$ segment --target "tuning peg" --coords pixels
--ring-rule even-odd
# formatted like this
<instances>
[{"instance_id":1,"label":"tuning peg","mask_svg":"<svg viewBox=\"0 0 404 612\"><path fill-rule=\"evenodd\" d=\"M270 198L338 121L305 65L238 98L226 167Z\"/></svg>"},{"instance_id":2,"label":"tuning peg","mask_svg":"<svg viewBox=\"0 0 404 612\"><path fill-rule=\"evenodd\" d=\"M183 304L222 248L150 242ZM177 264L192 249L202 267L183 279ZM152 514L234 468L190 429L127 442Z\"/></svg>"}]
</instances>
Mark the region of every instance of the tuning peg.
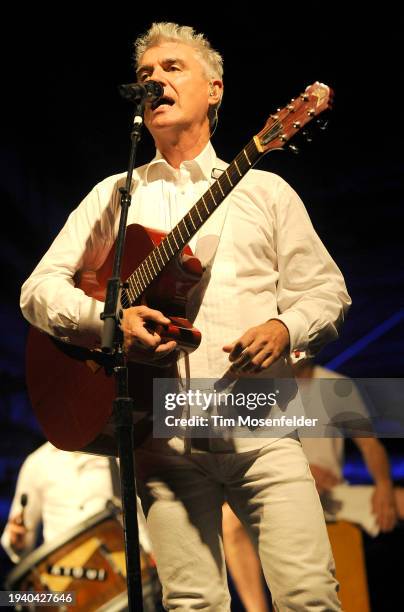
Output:
<instances>
[{"instance_id":1,"label":"tuning peg","mask_svg":"<svg viewBox=\"0 0 404 612\"><path fill-rule=\"evenodd\" d=\"M302 134L305 139L307 143L311 143L312 142L312 138L311 134L308 130L304 130L302 133Z\"/></svg>"},{"instance_id":2,"label":"tuning peg","mask_svg":"<svg viewBox=\"0 0 404 612\"><path fill-rule=\"evenodd\" d=\"M295 154L299 154L299 152L300 152L298 147L292 144L287 147Z\"/></svg>"},{"instance_id":3,"label":"tuning peg","mask_svg":"<svg viewBox=\"0 0 404 612\"><path fill-rule=\"evenodd\" d=\"M316 122L317 126L322 130L326 130L328 126L328 120L324 119L317 119Z\"/></svg>"}]
</instances>

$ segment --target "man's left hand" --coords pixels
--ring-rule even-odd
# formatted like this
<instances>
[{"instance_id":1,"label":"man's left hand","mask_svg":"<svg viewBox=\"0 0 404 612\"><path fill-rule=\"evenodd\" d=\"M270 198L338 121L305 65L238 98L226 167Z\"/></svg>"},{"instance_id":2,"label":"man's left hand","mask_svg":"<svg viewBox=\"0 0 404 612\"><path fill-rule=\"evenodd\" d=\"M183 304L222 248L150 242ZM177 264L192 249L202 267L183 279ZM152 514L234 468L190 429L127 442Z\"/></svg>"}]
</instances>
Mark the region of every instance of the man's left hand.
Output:
<instances>
[{"instance_id":1,"label":"man's left hand","mask_svg":"<svg viewBox=\"0 0 404 612\"><path fill-rule=\"evenodd\" d=\"M395 502L394 491L392 484L386 481L386 482L377 483L375 486L375 490L372 497L372 506L373 512L376 516L377 522L382 532L386 532L390 531L395 527L397 520L397 511Z\"/></svg>"},{"instance_id":2,"label":"man's left hand","mask_svg":"<svg viewBox=\"0 0 404 612\"><path fill-rule=\"evenodd\" d=\"M223 350L229 354L229 359L232 363L229 372L239 375L254 373L259 372L269 367L286 352L290 344L290 338L288 329L282 322L276 319L272 319L265 323L248 329L238 340L230 344L224 345Z\"/></svg>"}]
</instances>

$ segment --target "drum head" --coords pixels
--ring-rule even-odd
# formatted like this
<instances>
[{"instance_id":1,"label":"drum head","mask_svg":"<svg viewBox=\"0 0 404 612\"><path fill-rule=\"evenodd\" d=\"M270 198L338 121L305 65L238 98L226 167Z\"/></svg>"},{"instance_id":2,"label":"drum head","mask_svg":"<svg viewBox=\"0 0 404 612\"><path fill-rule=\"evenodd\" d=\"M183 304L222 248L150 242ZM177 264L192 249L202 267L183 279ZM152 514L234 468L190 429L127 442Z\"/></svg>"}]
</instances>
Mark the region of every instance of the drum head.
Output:
<instances>
[{"instance_id":1,"label":"drum head","mask_svg":"<svg viewBox=\"0 0 404 612\"><path fill-rule=\"evenodd\" d=\"M19 564L8 575L5 582L5 588L8 590L18 590L16 587L30 570L36 566L49 556L53 552L61 548L66 544L74 540L79 536L93 527L110 519L115 517L117 512L107 509L89 518L70 529L59 536L53 542L44 544L39 547L31 553L23 558Z\"/></svg>"},{"instance_id":2,"label":"drum head","mask_svg":"<svg viewBox=\"0 0 404 612\"><path fill-rule=\"evenodd\" d=\"M65 605L62 610L80 612L122 612L127 609L127 592L125 546L123 530L120 520L120 509L111 504L108 509L93 516L66 532L51 543L45 544L24 558L21 562L6 578L5 588L9 590L32 591L70 591L75 593L77 603L73 606ZM154 612L161 609L161 590L153 557L140 548L142 589L144 605L144 612ZM61 612L60 606L46 606L49 612L56 611ZM37 610L31 605L28 610Z\"/></svg>"}]
</instances>

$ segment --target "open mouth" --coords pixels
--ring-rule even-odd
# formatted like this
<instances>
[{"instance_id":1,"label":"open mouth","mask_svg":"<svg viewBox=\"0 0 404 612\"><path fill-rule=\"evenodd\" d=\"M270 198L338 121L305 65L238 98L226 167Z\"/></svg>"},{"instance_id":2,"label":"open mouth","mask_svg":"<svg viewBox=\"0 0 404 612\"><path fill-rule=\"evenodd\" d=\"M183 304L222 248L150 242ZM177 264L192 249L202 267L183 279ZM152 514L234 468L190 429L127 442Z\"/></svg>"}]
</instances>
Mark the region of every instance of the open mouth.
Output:
<instances>
[{"instance_id":1,"label":"open mouth","mask_svg":"<svg viewBox=\"0 0 404 612\"><path fill-rule=\"evenodd\" d=\"M172 106L174 104L174 100L171 98L167 96L163 96L158 100L156 102L152 103L151 108L153 110L157 109L159 106L164 105L168 105Z\"/></svg>"}]
</instances>

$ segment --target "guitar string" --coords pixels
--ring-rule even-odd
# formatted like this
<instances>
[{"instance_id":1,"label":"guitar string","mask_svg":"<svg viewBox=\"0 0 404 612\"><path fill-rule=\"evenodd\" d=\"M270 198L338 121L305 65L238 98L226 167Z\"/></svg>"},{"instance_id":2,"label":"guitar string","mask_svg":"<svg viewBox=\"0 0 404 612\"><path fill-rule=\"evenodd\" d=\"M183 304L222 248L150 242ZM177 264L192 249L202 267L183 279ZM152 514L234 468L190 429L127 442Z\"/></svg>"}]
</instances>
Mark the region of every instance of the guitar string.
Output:
<instances>
[{"instance_id":1,"label":"guitar string","mask_svg":"<svg viewBox=\"0 0 404 612\"><path fill-rule=\"evenodd\" d=\"M177 229L182 239L182 242L184 242L179 226L182 222L189 236L188 229L184 219L189 215L194 226L191 213L195 208L200 218L198 206L202 200L206 207L204 198L210 191L210 196L216 206L217 206L212 190L216 184L217 186L222 177L219 177L196 203L190 210L163 239L139 265L133 273L127 279L128 286L122 290L121 301L123 308L129 308L141 294L145 291L147 287L155 278L163 268L160 268L155 252L157 251L161 260L163 265L167 265L171 258L164 264L164 259L159 249L166 240L172 252L169 236L172 235L176 244L177 244L174 232ZM237 170L239 170L238 163L242 164L244 151L253 145L255 149L247 151L247 153L253 153L257 148L253 137L247 144L237 155L225 172L227 173L229 169L234 170L233 165L235 165ZM140 270L144 265L148 266L147 260L149 260L154 270L154 268L150 258L154 255L156 265L158 269L158 273L153 276L149 268L150 279L145 282L141 275L139 281L139 276ZM281 120L278 115L277 118L271 126L266 131L266 133L282 125L282 123L288 116L292 114L292 111L286 107L282 110L286 111L285 115ZM138 296L131 290L130 281L131 277L135 277L133 284L135 284L135 289L140 287L141 291ZM238 176L236 171L235 176L232 176L233 180L238 177L238 182L240 181L249 169L248 167L242 176ZM220 202L221 203L233 189L233 184L232 187ZM204 221L205 222L213 212L207 209L208 216ZM278 137L277 133L270 142L276 139ZM174 258L175 251L171 253ZM220 190L223 194L220 184L219 186ZM177 245L177 251L181 250ZM142 282L143 281L144 286L142 289ZM302 104L299 99L300 106ZM258 161L258 157L254 164ZM145 275L147 279L147 273Z\"/></svg>"},{"instance_id":2,"label":"guitar string","mask_svg":"<svg viewBox=\"0 0 404 612\"><path fill-rule=\"evenodd\" d=\"M179 227L182 222L189 238L190 236L195 234L190 234L188 228L187 224L185 220L188 216L191 220L191 222L195 229L195 225L193 221L192 215L192 211L196 210L201 221L205 222L209 217L215 209L210 210L206 204L205 199L209 202L210 206L213 202L216 208L217 204L214 195L213 190L215 186L219 183L221 177L216 181L215 181L203 195L188 212L165 237L161 242L139 265L133 274L128 278L132 278L137 276L140 269L146 265L147 267L147 259L153 255L154 251L158 251L159 256L164 266L164 259L159 249L161 246L163 241L167 242L168 245L172 253L172 256L175 256L176 252L172 250L170 239L170 235L172 235L177 248L177 252L181 250L186 243L182 235L181 231ZM121 302L124 308L129 307L131 303L133 303L136 298L130 286L126 289L126 293L122 297ZM233 165L238 160L240 164L243 159L242 155L244 150L238 154L229 167L231 171L235 173L232 177L235 183L236 176L238 178ZM202 219L198 206L202 201L208 214L207 219ZM182 246L178 248L177 240L175 234L176 229L181 237ZM246 146L245 149L254 145L255 150L256 148L254 141L250 141ZM154 253L154 257L156 261L156 264L160 272L162 268L158 265L157 257ZM154 280L153 275L150 273L151 281ZM218 197L218 190L216 190L216 197ZM127 296L127 293L131 299L129 300ZM219 190L223 193L223 188ZM223 197L219 204L223 201ZM136 283L136 279L134 284L140 284ZM163 248L165 252L165 250L163 244ZM226 172L229 170L228 168ZM228 195L227 193L225 197Z\"/></svg>"},{"instance_id":3,"label":"guitar string","mask_svg":"<svg viewBox=\"0 0 404 612\"><path fill-rule=\"evenodd\" d=\"M217 205L212 191L215 185L219 183L221 177L215 182L211 186L205 193L183 218L179 222L165 237L161 242L139 265L129 278L125 281L129 283L128 287L124 289L121 295L121 303L123 308L127 308L140 296L136 296L131 289L130 284L130 279L137 276L137 283L135 279L134 284L136 285L140 285L142 292L146 289L148 284L154 280L153 276L149 270L150 278L150 282L147 277L147 272L142 272L146 277L148 282L145 283L141 275L140 276L141 281L143 281L144 286L142 289L142 284L139 280L139 274L141 267L144 270L144 265L148 266L147 260L151 257L155 250L159 250L160 246L166 240L172 252L172 250L169 236L172 235L177 246L177 251L181 250L178 246L175 237L175 231L182 221L186 228L185 217L190 214L193 209L196 209L200 218L202 219L199 213L198 205L202 200L208 213L208 217L203 221L205 222L209 217L213 211L209 211L205 203L204 198L209 191L214 204ZM249 168L240 176L237 175L240 174L239 168L237 162L241 165L244 160L243 155L244 151L247 150L247 153L253 154L251 153L257 150L257 148L253 137L247 144L241 152L239 152L233 161L230 165L226 172L226 174L230 168L231 172L231 177L235 182L241 180L246 173L249 169ZM267 132L281 125L281 121L278 117L277 120L268 128ZM285 119L289 115L291 111L287 110L286 111ZM232 188L225 196L226 198L233 188L233 184L231 182ZM156 256L154 255L158 268L159 268L158 264ZM160 258L164 261L162 256L159 251ZM174 257L175 251L171 253ZM274 136L273 141L278 136ZM221 204L224 198L220 201L220 205ZM258 158L254 163L260 159ZM129 293L129 299L127 298ZM251 146L253 148L251 151ZM179 231L179 232L181 236L181 232ZM159 269L160 273L161 269ZM236 168L232 167L235 166Z\"/></svg>"},{"instance_id":4,"label":"guitar string","mask_svg":"<svg viewBox=\"0 0 404 612\"><path fill-rule=\"evenodd\" d=\"M181 237L183 243L184 241L179 227L182 222L188 236L192 236L189 232L187 224L185 220L188 216L195 229L195 224L193 221L192 212L196 210L201 221L205 222L208 217L203 220L199 211L198 204L199 206L202 200L204 204L209 217L214 210L211 211L206 207L205 198L208 202L208 196L210 199L210 204L217 206L214 194L215 185L219 184L220 178L215 182L210 187L198 201L183 218L179 222L163 240L168 243L173 257L176 252L172 250L170 240L170 235L172 235L177 247L178 247L175 231L177 230ZM234 167L234 163L238 161L241 166L244 161L243 153L246 149L252 157L252 151L256 150L256 146L254 140L251 140L246 146L236 157L226 171L227 173L230 168L231 172L231 176L234 182L238 179L241 180ZM146 265L147 267L147 259L153 255L160 273L161 269L158 263L157 258L153 251L158 251L159 256L164 265L164 258L161 252L161 246L165 252L165 249L162 241L143 261L129 278L134 278L134 284L141 285L142 284L136 281L136 276L140 269ZM133 294L133 292L130 287L126 290L131 300L129 301L125 293L122 299L122 305L125 307L129 307L136 297ZM223 193L221 186L216 191L216 197L220 198L219 190ZM154 280L153 276L149 273L151 280ZM271 127L271 129L275 126L275 122ZM226 189L224 184L222 188ZM228 195L226 192L225 197ZM176 251L180 250L179 247ZM148 276L146 272L145 276Z\"/></svg>"}]
</instances>

